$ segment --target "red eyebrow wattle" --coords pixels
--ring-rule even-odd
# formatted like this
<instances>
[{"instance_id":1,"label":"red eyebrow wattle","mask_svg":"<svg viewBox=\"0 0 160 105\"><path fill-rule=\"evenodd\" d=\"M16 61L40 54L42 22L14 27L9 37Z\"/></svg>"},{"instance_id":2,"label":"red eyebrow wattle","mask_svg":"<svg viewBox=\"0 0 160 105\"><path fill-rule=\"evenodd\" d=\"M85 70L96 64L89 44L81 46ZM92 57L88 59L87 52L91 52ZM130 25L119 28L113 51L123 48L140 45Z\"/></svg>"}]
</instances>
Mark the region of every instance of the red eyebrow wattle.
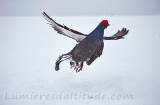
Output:
<instances>
[{"instance_id":1,"label":"red eyebrow wattle","mask_svg":"<svg viewBox=\"0 0 160 105\"><path fill-rule=\"evenodd\" d=\"M102 20L103 25L104 24L107 24L108 22L108 20Z\"/></svg>"}]
</instances>

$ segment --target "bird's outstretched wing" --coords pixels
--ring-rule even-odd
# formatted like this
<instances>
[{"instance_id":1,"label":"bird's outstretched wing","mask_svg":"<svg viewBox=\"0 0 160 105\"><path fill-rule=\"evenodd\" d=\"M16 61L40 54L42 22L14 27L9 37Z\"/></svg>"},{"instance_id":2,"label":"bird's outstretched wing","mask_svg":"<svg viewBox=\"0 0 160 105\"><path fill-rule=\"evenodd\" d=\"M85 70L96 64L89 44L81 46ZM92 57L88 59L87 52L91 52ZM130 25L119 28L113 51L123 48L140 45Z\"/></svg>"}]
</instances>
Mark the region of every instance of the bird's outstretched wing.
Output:
<instances>
[{"instance_id":1,"label":"bird's outstretched wing","mask_svg":"<svg viewBox=\"0 0 160 105\"><path fill-rule=\"evenodd\" d=\"M87 35L72 29L71 29L64 25L62 25L56 22L44 12L43 11L43 15L44 17L54 29L55 31L56 29L57 33L62 34L75 40L78 42L81 42Z\"/></svg>"},{"instance_id":2,"label":"bird's outstretched wing","mask_svg":"<svg viewBox=\"0 0 160 105\"><path fill-rule=\"evenodd\" d=\"M112 36L108 37L105 37L102 39L107 40L114 40L123 39L125 35L129 34L127 33L130 31L125 28L121 29L123 30L117 30L119 31Z\"/></svg>"}]
</instances>

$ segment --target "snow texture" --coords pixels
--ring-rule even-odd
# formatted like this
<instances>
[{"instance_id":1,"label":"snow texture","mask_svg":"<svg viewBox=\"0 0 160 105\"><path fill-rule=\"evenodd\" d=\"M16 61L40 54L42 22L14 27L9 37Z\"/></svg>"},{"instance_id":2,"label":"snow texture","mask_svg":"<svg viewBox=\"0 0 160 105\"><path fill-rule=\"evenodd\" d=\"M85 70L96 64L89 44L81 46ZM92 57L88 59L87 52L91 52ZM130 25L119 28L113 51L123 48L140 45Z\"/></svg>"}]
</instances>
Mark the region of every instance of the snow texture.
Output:
<instances>
[{"instance_id":1,"label":"snow texture","mask_svg":"<svg viewBox=\"0 0 160 105\"><path fill-rule=\"evenodd\" d=\"M91 66L84 65L83 71L78 73L71 69L68 61L63 62L60 66L60 70L55 72L54 65L55 67L55 62L61 54L69 52L76 44L76 41L75 41L57 33L48 25L46 20L42 17L0 17L0 28L1 26L0 35L0 84L0 105L74 105L149 105L160 105L160 82L158 82L160 78L160 18L159 14L154 16L119 16L79 17L52 17L56 21L69 27L86 34L91 32L99 23L102 19L108 19L110 26L105 31L105 36L111 36L119 30L125 27L130 30L129 34L124 39L113 41L105 41L104 50L102 56L95 61ZM130 97L125 98L127 94Z\"/></svg>"}]
</instances>

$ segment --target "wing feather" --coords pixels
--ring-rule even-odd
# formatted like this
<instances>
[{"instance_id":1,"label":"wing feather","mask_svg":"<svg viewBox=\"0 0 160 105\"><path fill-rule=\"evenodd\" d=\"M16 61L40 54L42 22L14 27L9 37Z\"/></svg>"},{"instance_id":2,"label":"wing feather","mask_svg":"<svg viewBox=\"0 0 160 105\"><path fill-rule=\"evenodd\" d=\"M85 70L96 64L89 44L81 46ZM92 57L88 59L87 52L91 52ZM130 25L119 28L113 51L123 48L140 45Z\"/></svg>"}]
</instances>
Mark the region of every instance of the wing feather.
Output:
<instances>
[{"instance_id":1,"label":"wing feather","mask_svg":"<svg viewBox=\"0 0 160 105\"><path fill-rule=\"evenodd\" d=\"M84 34L75 30L71 29L64 25L62 25L56 22L44 12L43 11L43 15L44 17L54 29L55 31L56 29L57 33L62 34L77 41L77 42L81 42L85 37L86 39L87 34Z\"/></svg>"},{"instance_id":2,"label":"wing feather","mask_svg":"<svg viewBox=\"0 0 160 105\"><path fill-rule=\"evenodd\" d=\"M125 35L127 35L129 31L130 30L128 30L125 28L121 29L123 30L117 30L119 31L112 36L108 37L104 37L104 40L114 40L123 39Z\"/></svg>"}]
</instances>

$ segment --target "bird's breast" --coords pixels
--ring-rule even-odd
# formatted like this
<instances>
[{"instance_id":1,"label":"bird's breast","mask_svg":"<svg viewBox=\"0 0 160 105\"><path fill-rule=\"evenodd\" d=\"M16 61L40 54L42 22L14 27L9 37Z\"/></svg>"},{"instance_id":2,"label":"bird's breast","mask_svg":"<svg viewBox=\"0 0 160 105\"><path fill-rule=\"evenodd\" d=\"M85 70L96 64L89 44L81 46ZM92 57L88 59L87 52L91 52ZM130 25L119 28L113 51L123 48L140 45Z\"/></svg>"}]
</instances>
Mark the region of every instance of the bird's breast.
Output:
<instances>
[{"instance_id":1,"label":"bird's breast","mask_svg":"<svg viewBox=\"0 0 160 105\"><path fill-rule=\"evenodd\" d=\"M102 41L93 39L84 39L83 41L76 45L74 49L72 51L72 59L77 62L83 61L87 61L86 60L91 58L91 57L95 52L97 48L97 46L98 46L102 45L100 44L103 43L103 39Z\"/></svg>"}]
</instances>

